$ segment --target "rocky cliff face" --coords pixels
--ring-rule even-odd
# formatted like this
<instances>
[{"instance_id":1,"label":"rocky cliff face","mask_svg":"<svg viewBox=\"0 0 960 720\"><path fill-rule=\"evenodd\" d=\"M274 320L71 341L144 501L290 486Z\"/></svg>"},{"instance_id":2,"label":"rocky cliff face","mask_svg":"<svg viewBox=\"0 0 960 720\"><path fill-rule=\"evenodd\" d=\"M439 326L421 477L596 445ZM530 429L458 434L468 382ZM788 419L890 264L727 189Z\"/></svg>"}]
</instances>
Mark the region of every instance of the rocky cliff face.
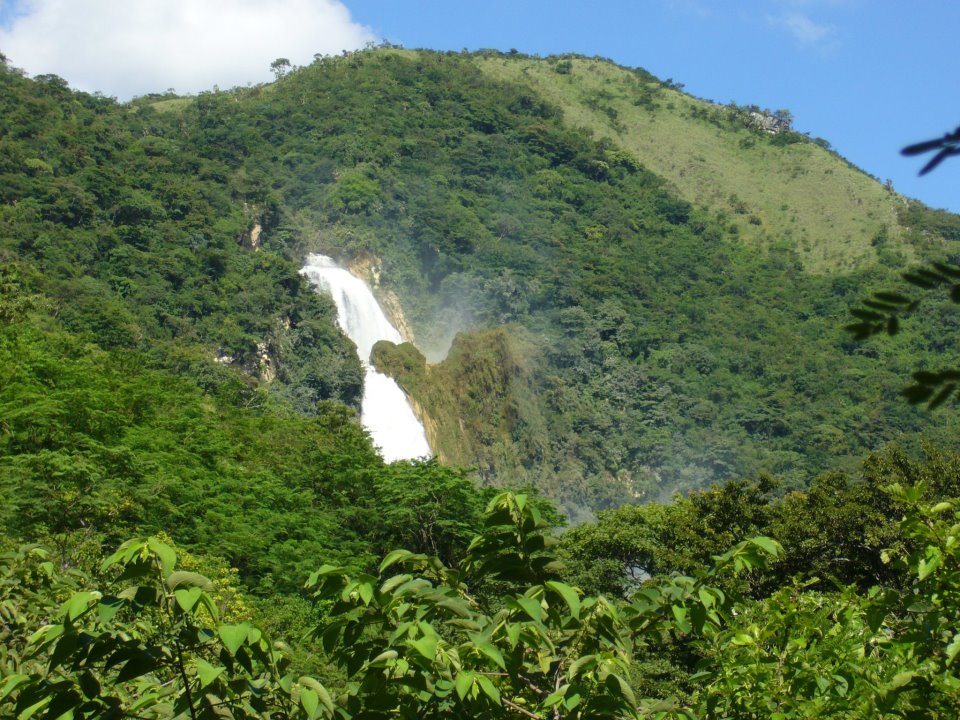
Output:
<instances>
[{"instance_id":1,"label":"rocky cliff face","mask_svg":"<svg viewBox=\"0 0 960 720\"><path fill-rule=\"evenodd\" d=\"M371 358L377 369L394 377L411 399L415 409L425 426L431 446L442 461L475 468L481 481L493 483L498 467L513 468L512 482L532 481L548 467L550 461L545 422L535 398L537 380L529 356L536 352L522 328L512 327L457 334L445 361L428 365L423 354L411 344L377 343Z\"/></svg>"}]
</instances>

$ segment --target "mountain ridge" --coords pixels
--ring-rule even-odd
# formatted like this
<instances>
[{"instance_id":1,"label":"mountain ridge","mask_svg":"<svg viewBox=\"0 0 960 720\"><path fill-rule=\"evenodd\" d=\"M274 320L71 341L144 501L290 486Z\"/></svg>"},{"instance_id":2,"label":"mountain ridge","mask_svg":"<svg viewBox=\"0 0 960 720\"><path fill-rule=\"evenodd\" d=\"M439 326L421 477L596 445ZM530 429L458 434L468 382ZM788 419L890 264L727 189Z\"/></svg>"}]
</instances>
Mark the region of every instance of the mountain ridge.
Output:
<instances>
[{"instance_id":1,"label":"mountain ridge","mask_svg":"<svg viewBox=\"0 0 960 720\"><path fill-rule=\"evenodd\" d=\"M198 378L245 371L277 411L311 416L320 401L358 401L357 370L327 302L307 290L296 270L306 252L317 251L346 260L374 256L382 260L381 286L396 295L422 349L439 350L459 331L470 333L443 367L429 373L439 388L406 388L427 415L460 433L440 454L481 468L487 482L531 481L576 513L769 470L796 487L837 462L852 468L863 453L891 440L914 442L921 430L943 439L952 432L900 403L894 390L903 371L954 345L915 329L860 349L840 329L856 294L892 279L908 257L944 257L959 236L957 218L909 203L888 230L864 241L883 216L830 184L837 176L867 183L881 203L900 200L801 134L746 128L736 111L685 98L669 83L598 60L383 50L320 59L269 85L203 93L194 98L146 97L125 105L75 92L56 79L26 80L7 69L9 129L2 139L4 191L0 217L4 257L45 268L41 289L62 308L58 321L98 343L142 349L162 365L193 367L176 359L187 344L211 365ZM695 189L710 177L685 172L729 154L785 159L773 175L803 226L814 222L801 212L811 170L790 178L799 161L831 164L821 189L858 209L856 253L839 240L818 256L804 255L801 238L773 236L776 213L765 216L736 188L719 188L704 199L683 196L682 180ZM709 155L701 142L683 152L676 181L647 167L659 161L630 152L632 117L666 128L651 139L712 141L722 148ZM452 411L475 384L502 394L497 410ZM515 378L491 372L500 362L528 369ZM483 346L484 333L500 334L503 343ZM600 129L579 128L575 113ZM948 318L949 307L924 310ZM744 207L726 207L735 193Z\"/></svg>"}]
</instances>

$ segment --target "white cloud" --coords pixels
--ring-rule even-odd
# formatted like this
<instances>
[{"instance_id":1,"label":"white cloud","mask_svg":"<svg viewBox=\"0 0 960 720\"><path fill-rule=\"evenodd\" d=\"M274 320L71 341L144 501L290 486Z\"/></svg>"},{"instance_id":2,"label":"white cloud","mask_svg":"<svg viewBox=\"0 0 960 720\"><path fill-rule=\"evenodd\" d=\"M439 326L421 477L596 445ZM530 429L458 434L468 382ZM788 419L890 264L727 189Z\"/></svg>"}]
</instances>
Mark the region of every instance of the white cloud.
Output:
<instances>
[{"instance_id":1,"label":"white cloud","mask_svg":"<svg viewBox=\"0 0 960 720\"><path fill-rule=\"evenodd\" d=\"M770 19L773 24L783 27L800 43L804 45L817 45L831 36L836 29L830 25L816 23L804 14L797 12L791 12Z\"/></svg>"},{"instance_id":2,"label":"white cloud","mask_svg":"<svg viewBox=\"0 0 960 720\"><path fill-rule=\"evenodd\" d=\"M0 49L12 64L34 75L50 73L62 76L75 88L128 98L173 87L180 93L211 89L216 84L223 88L271 79L269 63L279 57L288 58L295 66L310 63L315 53L333 54L362 47L376 38L369 29L352 21L348 9L338 0L28 0L20 3L24 12L7 29L0 29Z\"/></svg>"}]
</instances>

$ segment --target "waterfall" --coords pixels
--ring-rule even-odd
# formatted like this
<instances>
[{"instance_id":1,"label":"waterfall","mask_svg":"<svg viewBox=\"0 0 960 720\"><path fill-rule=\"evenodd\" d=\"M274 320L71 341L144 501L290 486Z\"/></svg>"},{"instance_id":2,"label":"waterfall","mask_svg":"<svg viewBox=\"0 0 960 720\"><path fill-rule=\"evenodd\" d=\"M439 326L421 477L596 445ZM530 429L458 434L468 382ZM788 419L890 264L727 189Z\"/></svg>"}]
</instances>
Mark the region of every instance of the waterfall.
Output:
<instances>
[{"instance_id":1,"label":"waterfall","mask_svg":"<svg viewBox=\"0 0 960 720\"><path fill-rule=\"evenodd\" d=\"M361 420L386 462L423 457L432 454L422 425L416 417L404 393L393 379L376 371L370 364L370 355L374 344L381 339L400 344L402 339L399 333L389 322L367 285L325 255L309 254L301 271L318 290L329 294L335 303L340 327L355 344L364 369L364 388L361 406Z\"/></svg>"}]
</instances>

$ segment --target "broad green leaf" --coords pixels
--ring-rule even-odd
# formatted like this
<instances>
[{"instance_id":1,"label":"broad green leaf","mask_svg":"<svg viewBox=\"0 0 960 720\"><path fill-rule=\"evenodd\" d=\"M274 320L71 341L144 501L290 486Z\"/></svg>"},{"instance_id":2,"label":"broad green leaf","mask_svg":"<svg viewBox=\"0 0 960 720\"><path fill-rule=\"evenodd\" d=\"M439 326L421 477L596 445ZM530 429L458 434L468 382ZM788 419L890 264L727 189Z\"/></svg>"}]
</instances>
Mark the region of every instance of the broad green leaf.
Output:
<instances>
[{"instance_id":1,"label":"broad green leaf","mask_svg":"<svg viewBox=\"0 0 960 720\"><path fill-rule=\"evenodd\" d=\"M701 587L698 591L698 596L702 604L707 608L712 608L716 602L716 598L705 588Z\"/></svg>"},{"instance_id":2,"label":"broad green leaf","mask_svg":"<svg viewBox=\"0 0 960 720\"><path fill-rule=\"evenodd\" d=\"M124 682L152 672L159 666L156 658L144 652L139 652L136 656L132 657L123 667L118 674L116 678L117 682Z\"/></svg>"},{"instance_id":3,"label":"broad green leaf","mask_svg":"<svg viewBox=\"0 0 960 720\"><path fill-rule=\"evenodd\" d=\"M344 576L347 572L347 568L325 564L315 571L311 573L304 587L312 587L317 584L321 578L335 577Z\"/></svg>"},{"instance_id":4,"label":"broad green leaf","mask_svg":"<svg viewBox=\"0 0 960 720\"><path fill-rule=\"evenodd\" d=\"M68 618L71 621L75 620L78 616L84 613L88 608L92 599L100 600L100 593L85 591L74 594L74 595L62 605L59 616Z\"/></svg>"},{"instance_id":5,"label":"broad green leaf","mask_svg":"<svg viewBox=\"0 0 960 720\"><path fill-rule=\"evenodd\" d=\"M123 607L124 603L120 598L107 596L101 598L98 604L98 614L101 622L106 624L110 622L120 609Z\"/></svg>"},{"instance_id":6,"label":"broad green leaf","mask_svg":"<svg viewBox=\"0 0 960 720\"><path fill-rule=\"evenodd\" d=\"M519 641L522 627L522 625L516 623L509 623L505 625L505 630L512 649L516 646Z\"/></svg>"},{"instance_id":7,"label":"broad green leaf","mask_svg":"<svg viewBox=\"0 0 960 720\"><path fill-rule=\"evenodd\" d=\"M632 688L624 678L615 673L611 673L608 677L607 683L611 685L611 681L615 682L620 693L632 707L636 705L636 698Z\"/></svg>"},{"instance_id":8,"label":"broad green leaf","mask_svg":"<svg viewBox=\"0 0 960 720\"><path fill-rule=\"evenodd\" d=\"M61 691L54 694L46 713L45 718L56 720L63 718L63 720L72 720L74 707L75 708L84 702L82 696L73 689L65 691Z\"/></svg>"},{"instance_id":9,"label":"broad green leaf","mask_svg":"<svg viewBox=\"0 0 960 720\"><path fill-rule=\"evenodd\" d=\"M64 633L64 626L59 624L45 625L33 633L28 640L28 645L46 644L51 642Z\"/></svg>"},{"instance_id":10,"label":"broad green leaf","mask_svg":"<svg viewBox=\"0 0 960 720\"><path fill-rule=\"evenodd\" d=\"M213 590L213 584L208 578L196 572L184 571L177 571L172 573L166 578L165 583L169 589L174 590L182 587L186 588L197 587L205 591L209 592Z\"/></svg>"},{"instance_id":11,"label":"broad green leaf","mask_svg":"<svg viewBox=\"0 0 960 720\"><path fill-rule=\"evenodd\" d=\"M388 568L397 563L413 557L414 553L403 549L397 549L387 554L384 558L379 567L379 573L383 573Z\"/></svg>"},{"instance_id":12,"label":"broad green leaf","mask_svg":"<svg viewBox=\"0 0 960 720\"><path fill-rule=\"evenodd\" d=\"M895 690L905 686L912 682L912 680L919 674L915 671L903 671L895 675L887 686L888 689Z\"/></svg>"},{"instance_id":13,"label":"broad green leaf","mask_svg":"<svg viewBox=\"0 0 960 720\"><path fill-rule=\"evenodd\" d=\"M846 696L848 692L851 683L851 679L843 675L835 674L831 676L834 681L834 691L842 697Z\"/></svg>"},{"instance_id":14,"label":"broad green leaf","mask_svg":"<svg viewBox=\"0 0 960 720\"><path fill-rule=\"evenodd\" d=\"M200 688L203 689L212 683L221 673L225 672L226 668L213 665L201 658L196 658L197 675L200 682Z\"/></svg>"},{"instance_id":15,"label":"broad green leaf","mask_svg":"<svg viewBox=\"0 0 960 720\"><path fill-rule=\"evenodd\" d=\"M153 536L147 539L147 545L150 550L156 554L160 561L163 578L167 578L173 572L176 562L176 553L171 547Z\"/></svg>"},{"instance_id":16,"label":"broad green leaf","mask_svg":"<svg viewBox=\"0 0 960 720\"><path fill-rule=\"evenodd\" d=\"M946 648L947 661L947 665L949 665L953 662L960 650L960 631L953 636L951 641Z\"/></svg>"},{"instance_id":17,"label":"broad green leaf","mask_svg":"<svg viewBox=\"0 0 960 720\"><path fill-rule=\"evenodd\" d=\"M542 704L545 707L551 707L561 702L565 696L566 692L569 688L569 684L564 684L555 692L546 697Z\"/></svg>"},{"instance_id":18,"label":"broad green leaf","mask_svg":"<svg viewBox=\"0 0 960 720\"><path fill-rule=\"evenodd\" d=\"M200 601L201 603L207 611L214 623L219 623L219 610L213 600L207 592L204 592L200 597Z\"/></svg>"},{"instance_id":19,"label":"broad green leaf","mask_svg":"<svg viewBox=\"0 0 960 720\"><path fill-rule=\"evenodd\" d=\"M751 539L751 543L772 557L779 557L782 553L782 548L779 543L771 538L763 536L759 536Z\"/></svg>"},{"instance_id":20,"label":"broad green leaf","mask_svg":"<svg viewBox=\"0 0 960 720\"><path fill-rule=\"evenodd\" d=\"M552 590L558 593L563 599L567 605L571 615L575 618L579 618L580 606L580 601L577 592L567 584L556 581L548 581L544 584Z\"/></svg>"},{"instance_id":21,"label":"broad green leaf","mask_svg":"<svg viewBox=\"0 0 960 720\"><path fill-rule=\"evenodd\" d=\"M381 585L380 592L383 594L389 594L400 585L412 580L412 575L408 574L402 574L391 577Z\"/></svg>"},{"instance_id":22,"label":"broad green leaf","mask_svg":"<svg viewBox=\"0 0 960 720\"><path fill-rule=\"evenodd\" d=\"M340 599L346 603L352 603L351 594L356 590L360 583L358 580L351 580L342 587L340 594Z\"/></svg>"},{"instance_id":23,"label":"broad green leaf","mask_svg":"<svg viewBox=\"0 0 960 720\"><path fill-rule=\"evenodd\" d=\"M173 707L166 703L157 702L160 698L160 694L156 692L146 692L129 707L130 717L138 717L137 712L148 707L154 709L155 717L171 717L173 714Z\"/></svg>"},{"instance_id":24,"label":"broad green leaf","mask_svg":"<svg viewBox=\"0 0 960 720\"><path fill-rule=\"evenodd\" d=\"M411 645L418 653L431 662L436 658L437 642L437 637L434 635L427 635L411 643Z\"/></svg>"},{"instance_id":25,"label":"broad green leaf","mask_svg":"<svg viewBox=\"0 0 960 720\"><path fill-rule=\"evenodd\" d=\"M70 631L65 633L57 643L55 649L50 655L48 663L48 669L52 670L56 668L70 657L78 647L79 643L79 635L74 631Z\"/></svg>"},{"instance_id":26,"label":"broad green leaf","mask_svg":"<svg viewBox=\"0 0 960 720\"><path fill-rule=\"evenodd\" d=\"M385 665L390 661L396 659L399 653L395 650L386 650L378 655L372 660L369 663L369 667L381 667Z\"/></svg>"},{"instance_id":27,"label":"broad green leaf","mask_svg":"<svg viewBox=\"0 0 960 720\"><path fill-rule=\"evenodd\" d=\"M4 698L21 684L30 679L29 676L21 674L13 674L7 678L0 690L0 699Z\"/></svg>"},{"instance_id":28,"label":"broad green leaf","mask_svg":"<svg viewBox=\"0 0 960 720\"><path fill-rule=\"evenodd\" d=\"M436 603L436 607L449 610L459 617L469 619L472 615L465 602L459 598L446 598Z\"/></svg>"},{"instance_id":29,"label":"broad green leaf","mask_svg":"<svg viewBox=\"0 0 960 720\"><path fill-rule=\"evenodd\" d=\"M242 623L237 625L223 624L218 627L218 634L231 655L235 655L246 640L250 627L249 623Z\"/></svg>"},{"instance_id":30,"label":"broad green leaf","mask_svg":"<svg viewBox=\"0 0 960 720\"><path fill-rule=\"evenodd\" d=\"M481 689L495 704L500 705L501 703L501 696L499 691L492 681L487 676L479 675L476 679L478 684Z\"/></svg>"},{"instance_id":31,"label":"broad green leaf","mask_svg":"<svg viewBox=\"0 0 960 720\"><path fill-rule=\"evenodd\" d=\"M690 620L693 628L697 633L702 632L706 624L708 617L708 613L702 604L693 604L689 609Z\"/></svg>"},{"instance_id":32,"label":"broad green leaf","mask_svg":"<svg viewBox=\"0 0 960 720\"><path fill-rule=\"evenodd\" d=\"M79 685L85 697L91 699L99 697L101 693L101 686L99 680L90 671L86 671L79 675Z\"/></svg>"},{"instance_id":33,"label":"broad green leaf","mask_svg":"<svg viewBox=\"0 0 960 720\"><path fill-rule=\"evenodd\" d=\"M540 622L542 619L542 608L539 601L530 597L521 596L516 598L516 602L529 617L535 621Z\"/></svg>"},{"instance_id":34,"label":"broad green leaf","mask_svg":"<svg viewBox=\"0 0 960 720\"><path fill-rule=\"evenodd\" d=\"M506 670L506 665L502 653L494 645L487 641L481 640L479 638L474 640L475 646L478 650L494 662L499 667L504 670Z\"/></svg>"},{"instance_id":35,"label":"broad green leaf","mask_svg":"<svg viewBox=\"0 0 960 720\"><path fill-rule=\"evenodd\" d=\"M320 686L316 691L321 702L327 709L331 715L335 715L335 705L329 693L324 686Z\"/></svg>"},{"instance_id":36,"label":"broad green leaf","mask_svg":"<svg viewBox=\"0 0 960 720\"><path fill-rule=\"evenodd\" d=\"M47 706L51 702L52 698L48 696L21 711L16 720L28 720L40 710Z\"/></svg>"},{"instance_id":37,"label":"broad green leaf","mask_svg":"<svg viewBox=\"0 0 960 720\"><path fill-rule=\"evenodd\" d=\"M457 674L455 681L455 687L457 695L459 696L461 700L465 700L468 694L471 691L476 675L471 671L464 670Z\"/></svg>"},{"instance_id":38,"label":"broad green leaf","mask_svg":"<svg viewBox=\"0 0 960 720\"><path fill-rule=\"evenodd\" d=\"M201 587L192 587L188 589L180 588L174 592L176 603L186 612L191 612L198 602L203 591Z\"/></svg>"},{"instance_id":39,"label":"broad green leaf","mask_svg":"<svg viewBox=\"0 0 960 720\"><path fill-rule=\"evenodd\" d=\"M306 712L308 717L312 719L316 717L319 706L319 696L313 689L302 687L300 691L300 703Z\"/></svg>"},{"instance_id":40,"label":"broad green leaf","mask_svg":"<svg viewBox=\"0 0 960 720\"><path fill-rule=\"evenodd\" d=\"M416 627L414 623L410 621L405 621L398 624L395 630L391 634L388 640L391 645L405 635L413 634L412 630Z\"/></svg>"},{"instance_id":41,"label":"broad green leaf","mask_svg":"<svg viewBox=\"0 0 960 720\"><path fill-rule=\"evenodd\" d=\"M307 676L301 676L298 681L299 685L309 688L315 692L320 701L331 715L335 713L335 708L333 701L326 688L318 681L314 678Z\"/></svg>"},{"instance_id":42,"label":"broad green leaf","mask_svg":"<svg viewBox=\"0 0 960 720\"><path fill-rule=\"evenodd\" d=\"M568 677L571 679L578 677L581 673L596 667L598 661L596 655L588 655L582 656L572 663L568 671Z\"/></svg>"},{"instance_id":43,"label":"broad green leaf","mask_svg":"<svg viewBox=\"0 0 960 720\"><path fill-rule=\"evenodd\" d=\"M131 540L124 543L101 563L101 571L105 571L116 563L127 563L140 548L146 545L141 541Z\"/></svg>"},{"instance_id":44,"label":"broad green leaf","mask_svg":"<svg viewBox=\"0 0 960 720\"><path fill-rule=\"evenodd\" d=\"M940 566L942 562L942 555L939 549L931 546L927 548L926 553L927 557L919 561L917 572L919 580L924 580Z\"/></svg>"}]
</instances>

